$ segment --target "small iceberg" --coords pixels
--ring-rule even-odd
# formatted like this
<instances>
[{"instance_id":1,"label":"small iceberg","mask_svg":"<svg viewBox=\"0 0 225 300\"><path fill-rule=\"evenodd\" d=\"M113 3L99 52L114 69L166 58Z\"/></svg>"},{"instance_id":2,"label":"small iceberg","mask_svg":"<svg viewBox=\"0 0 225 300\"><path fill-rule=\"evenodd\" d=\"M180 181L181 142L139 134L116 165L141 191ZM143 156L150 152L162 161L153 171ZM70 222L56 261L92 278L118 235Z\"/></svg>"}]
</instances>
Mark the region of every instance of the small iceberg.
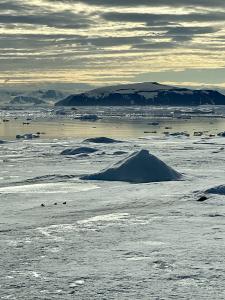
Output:
<instances>
[{"instance_id":1,"label":"small iceberg","mask_svg":"<svg viewBox=\"0 0 225 300\"><path fill-rule=\"evenodd\" d=\"M21 139L30 140L36 138L40 138L40 134L26 133L28 134L21 135L17 134L19 135L16 135L16 139Z\"/></svg>"},{"instance_id":2,"label":"small iceberg","mask_svg":"<svg viewBox=\"0 0 225 300\"><path fill-rule=\"evenodd\" d=\"M135 152L126 158L120 161L111 167L102 171L98 173L87 175L80 178L86 180L93 180L116 181L123 181L133 183L143 183L154 182L169 181L178 180L183 176L162 161L150 153L146 150L140 150L142 151Z\"/></svg>"},{"instance_id":3,"label":"small iceberg","mask_svg":"<svg viewBox=\"0 0 225 300\"><path fill-rule=\"evenodd\" d=\"M100 119L97 115L91 114L89 115L83 115L79 117L75 117L75 119L78 119L82 121L96 121Z\"/></svg>"},{"instance_id":4,"label":"small iceberg","mask_svg":"<svg viewBox=\"0 0 225 300\"><path fill-rule=\"evenodd\" d=\"M108 144L113 143L121 143L121 141L113 139L106 137L97 137L93 138L90 138L83 141L85 142L100 143L104 143Z\"/></svg>"}]
</instances>

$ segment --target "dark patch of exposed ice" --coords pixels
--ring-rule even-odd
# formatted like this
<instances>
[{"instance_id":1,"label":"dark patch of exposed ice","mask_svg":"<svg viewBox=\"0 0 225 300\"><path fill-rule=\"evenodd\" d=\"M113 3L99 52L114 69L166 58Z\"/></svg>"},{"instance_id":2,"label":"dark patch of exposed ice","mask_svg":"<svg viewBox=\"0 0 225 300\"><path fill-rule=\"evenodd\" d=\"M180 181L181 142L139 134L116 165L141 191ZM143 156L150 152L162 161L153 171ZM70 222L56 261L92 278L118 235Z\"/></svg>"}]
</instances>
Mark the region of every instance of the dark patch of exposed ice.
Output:
<instances>
[{"instance_id":1,"label":"dark patch of exposed ice","mask_svg":"<svg viewBox=\"0 0 225 300\"><path fill-rule=\"evenodd\" d=\"M212 218L217 217L223 217L224 219L224 214L215 213L211 213L206 216L210 217L214 217Z\"/></svg>"},{"instance_id":2,"label":"dark patch of exposed ice","mask_svg":"<svg viewBox=\"0 0 225 300\"><path fill-rule=\"evenodd\" d=\"M176 171L167 165L162 161L150 153L146 150L140 150L142 151L135 152L126 158L120 161L111 167L102 171L101 172L81 177L81 179L86 180L93 180L116 181L122 181L134 183L142 183L153 182L168 181L177 180L181 178L181 174Z\"/></svg>"},{"instance_id":3,"label":"dark patch of exposed ice","mask_svg":"<svg viewBox=\"0 0 225 300\"><path fill-rule=\"evenodd\" d=\"M209 198L204 195L203 195L201 196L196 200L199 202L204 202Z\"/></svg>"},{"instance_id":4,"label":"dark patch of exposed ice","mask_svg":"<svg viewBox=\"0 0 225 300\"><path fill-rule=\"evenodd\" d=\"M127 152L125 151L116 151L112 154L115 155L120 155L127 154Z\"/></svg>"},{"instance_id":5,"label":"dark patch of exposed ice","mask_svg":"<svg viewBox=\"0 0 225 300\"><path fill-rule=\"evenodd\" d=\"M148 125L156 126L160 124L159 122L152 122L148 123Z\"/></svg>"},{"instance_id":6,"label":"dark patch of exposed ice","mask_svg":"<svg viewBox=\"0 0 225 300\"><path fill-rule=\"evenodd\" d=\"M85 158L89 157L89 155L85 153L81 154L76 155L76 158Z\"/></svg>"}]
</instances>

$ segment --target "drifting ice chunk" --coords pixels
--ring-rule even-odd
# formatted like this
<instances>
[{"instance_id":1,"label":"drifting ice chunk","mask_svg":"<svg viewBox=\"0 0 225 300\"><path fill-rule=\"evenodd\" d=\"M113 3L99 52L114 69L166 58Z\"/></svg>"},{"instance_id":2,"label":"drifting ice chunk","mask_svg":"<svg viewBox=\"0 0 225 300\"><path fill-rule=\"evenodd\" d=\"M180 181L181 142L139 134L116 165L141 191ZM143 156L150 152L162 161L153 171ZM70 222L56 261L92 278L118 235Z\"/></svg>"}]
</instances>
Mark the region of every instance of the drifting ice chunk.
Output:
<instances>
[{"instance_id":1,"label":"drifting ice chunk","mask_svg":"<svg viewBox=\"0 0 225 300\"><path fill-rule=\"evenodd\" d=\"M78 117L74 118L77 119L78 119L82 121L95 121L99 120L99 117L96 115L92 115L94 114L90 115L85 115Z\"/></svg>"},{"instance_id":2,"label":"drifting ice chunk","mask_svg":"<svg viewBox=\"0 0 225 300\"><path fill-rule=\"evenodd\" d=\"M36 134L29 133L22 135L16 135L16 139L24 139L29 140L35 138L40 138L40 134Z\"/></svg>"},{"instance_id":3,"label":"drifting ice chunk","mask_svg":"<svg viewBox=\"0 0 225 300\"><path fill-rule=\"evenodd\" d=\"M90 138L83 141L85 142L100 143L119 143L122 141L111 139L112 138L102 137L98 137L94 138Z\"/></svg>"},{"instance_id":4,"label":"drifting ice chunk","mask_svg":"<svg viewBox=\"0 0 225 300\"><path fill-rule=\"evenodd\" d=\"M138 152L135 152L128 157L109 168L98 173L93 174L84 176L80 179L89 180L94 180L117 181L124 181L134 183L142 183L153 182L168 181L177 180L181 178L181 174L177 172L162 161L156 157L152 155L146 150L142 150Z\"/></svg>"}]
</instances>

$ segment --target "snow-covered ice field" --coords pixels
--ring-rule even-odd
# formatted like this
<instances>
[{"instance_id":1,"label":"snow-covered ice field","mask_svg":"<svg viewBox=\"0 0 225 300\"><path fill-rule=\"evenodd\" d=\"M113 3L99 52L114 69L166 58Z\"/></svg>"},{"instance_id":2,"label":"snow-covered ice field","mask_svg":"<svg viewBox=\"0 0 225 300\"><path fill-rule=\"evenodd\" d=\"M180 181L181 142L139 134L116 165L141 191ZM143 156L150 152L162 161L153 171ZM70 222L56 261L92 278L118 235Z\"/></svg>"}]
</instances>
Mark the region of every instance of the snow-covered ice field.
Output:
<instances>
[{"instance_id":1,"label":"snow-covered ice field","mask_svg":"<svg viewBox=\"0 0 225 300\"><path fill-rule=\"evenodd\" d=\"M160 135L144 134L142 130L133 136L121 132L118 127L118 137L123 143L102 144L84 143L81 137L71 137L51 138L44 136L39 139L29 140L13 140L8 138L8 142L0 145L0 238L0 299L32 300L37 299L106 299L144 299L148 300L187 299L225 299L225 261L224 251L225 245L225 195L206 195L209 199L204 202L198 202L199 195L207 189L225 183L225 137L177 137ZM99 171L124 158L133 152L144 148L184 175L181 181L135 184L123 182L89 181L79 180L80 176ZM64 149L85 146L99 149L86 157L59 155ZM222 129L223 120L214 120ZM125 151L122 155L112 155L117 151ZM98 126L98 122L91 125Z\"/></svg>"}]
</instances>

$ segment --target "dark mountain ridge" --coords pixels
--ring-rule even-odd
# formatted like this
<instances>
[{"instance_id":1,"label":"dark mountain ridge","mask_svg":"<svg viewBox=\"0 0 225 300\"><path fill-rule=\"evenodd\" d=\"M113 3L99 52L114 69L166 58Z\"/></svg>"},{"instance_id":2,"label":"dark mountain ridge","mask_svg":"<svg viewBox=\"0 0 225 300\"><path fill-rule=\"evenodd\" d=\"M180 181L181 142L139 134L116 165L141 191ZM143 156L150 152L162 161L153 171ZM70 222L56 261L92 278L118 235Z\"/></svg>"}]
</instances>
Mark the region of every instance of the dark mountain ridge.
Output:
<instances>
[{"instance_id":1,"label":"dark mountain ridge","mask_svg":"<svg viewBox=\"0 0 225 300\"><path fill-rule=\"evenodd\" d=\"M144 83L141 83L122 85L102 87L80 94L71 95L56 103L57 106L121 106L144 105L159 105L182 106L212 105L225 105L225 95L213 90L196 90L171 86L163 85L156 82L148 82Z\"/></svg>"}]
</instances>

